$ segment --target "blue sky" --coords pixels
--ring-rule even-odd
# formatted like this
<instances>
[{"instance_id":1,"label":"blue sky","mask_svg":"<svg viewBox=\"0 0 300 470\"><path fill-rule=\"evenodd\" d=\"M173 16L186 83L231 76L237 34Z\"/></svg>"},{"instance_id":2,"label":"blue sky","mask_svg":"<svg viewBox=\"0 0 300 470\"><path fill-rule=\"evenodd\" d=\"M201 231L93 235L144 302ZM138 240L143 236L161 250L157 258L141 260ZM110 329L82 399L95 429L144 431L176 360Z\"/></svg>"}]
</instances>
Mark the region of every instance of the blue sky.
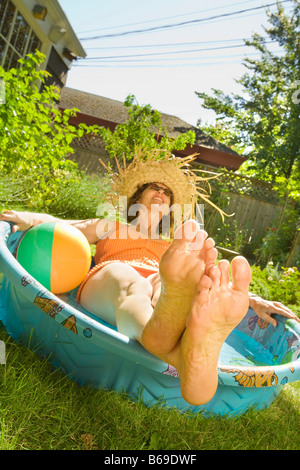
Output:
<instances>
[{"instance_id":1,"label":"blue sky","mask_svg":"<svg viewBox=\"0 0 300 470\"><path fill-rule=\"evenodd\" d=\"M255 57L253 48L243 46L243 39L248 38L255 32L265 35L263 25L268 26L266 8L254 9L274 2L270 0L216 0L209 2L205 0L110 0L59 0L61 5L87 54L87 58L76 62L69 73L67 86L124 102L127 94L134 94L139 104L148 104L164 113L175 115L195 126L199 118L203 122L214 122L215 114L202 108L200 99L195 95L195 90L210 93L213 87L229 93L241 91L235 81L247 70L242 64L244 56ZM271 44L269 49L278 50L278 46ZM290 3L286 2L285 7L288 12ZM273 11L277 10L275 5L269 7Z\"/></svg>"}]
</instances>

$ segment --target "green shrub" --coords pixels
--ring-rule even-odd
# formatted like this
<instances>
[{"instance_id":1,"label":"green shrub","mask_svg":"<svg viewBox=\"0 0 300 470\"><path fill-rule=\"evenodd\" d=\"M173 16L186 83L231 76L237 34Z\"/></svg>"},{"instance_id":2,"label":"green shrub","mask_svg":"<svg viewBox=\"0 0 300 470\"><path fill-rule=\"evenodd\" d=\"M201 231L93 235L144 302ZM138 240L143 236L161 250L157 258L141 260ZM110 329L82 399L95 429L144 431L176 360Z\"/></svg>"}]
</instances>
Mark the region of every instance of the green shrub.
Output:
<instances>
[{"instance_id":1,"label":"green shrub","mask_svg":"<svg viewBox=\"0 0 300 470\"><path fill-rule=\"evenodd\" d=\"M63 179L56 187L51 198L38 200L33 199L26 195L28 190L34 183L34 176L15 178L5 176L0 178L0 211L6 209L23 210L27 211L47 213L60 218L69 219L84 219L96 217L98 206L104 201L106 193L110 188L110 184L108 176L101 177L83 174L70 174Z\"/></svg>"},{"instance_id":2,"label":"green shrub","mask_svg":"<svg viewBox=\"0 0 300 470\"><path fill-rule=\"evenodd\" d=\"M21 66L7 71L0 67L0 78L5 84L5 103L0 106L0 175L19 180L22 191L22 199L27 201L28 207L32 206L39 210L53 198L66 178L77 178L79 174L76 164L68 159L69 154L74 152L70 144L74 138L80 139L85 133L97 132L96 126L88 126L81 124L77 127L70 125L70 118L79 110L73 109L62 111L58 110L57 101L59 97L58 90L52 86L46 86L40 91L40 86L45 80L49 73L42 69L42 63L46 57L37 50L35 54L30 54L24 59L19 60Z\"/></svg>"},{"instance_id":3,"label":"green shrub","mask_svg":"<svg viewBox=\"0 0 300 470\"><path fill-rule=\"evenodd\" d=\"M250 291L258 295L267 300L278 301L291 309L295 314L300 314L300 273L297 267L285 268L286 267L279 268L274 266L271 261L263 270L260 266L252 266L252 280L250 286Z\"/></svg>"},{"instance_id":4,"label":"green shrub","mask_svg":"<svg viewBox=\"0 0 300 470\"><path fill-rule=\"evenodd\" d=\"M65 178L57 189L55 196L45 204L43 210L55 216L67 219L82 219L95 218L99 204L104 203L105 196L110 187L109 175L101 178L97 176L90 176L83 173L78 178Z\"/></svg>"},{"instance_id":5,"label":"green shrub","mask_svg":"<svg viewBox=\"0 0 300 470\"><path fill-rule=\"evenodd\" d=\"M140 106L137 102L135 96L131 94L127 96L124 105L127 109L128 115L128 119L124 122L117 125L114 131L104 127L99 128L99 132L106 145L105 149L113 160L117 157L121 162L125 155L125 159L131 160L134 154L136 148L140 147L149 151L158 148L172 152L175 150L184 150L188 144L191 146L195 143L195 133L191 130L185 133L181 133L175 138L171 138L168 133L166 127L162 125L161 114L156 110L152 109L150 105L144 105ZM160 138L156 138L159 134Z\"/></svg>"},{"instance_id":6,"label":"green shrub","mask_svg":"<svg viewBox=\"0 0 300 470\"><path fill-rule=\"evenodd\" d=\"M274 224L266 228L266 233L261 242L259 248L256 249L254 253L259 264L265 266L271 259L276 264L284 264L291 249L297 227L297 223L299 220L299 204L294 207L286 208L279 229L278 226L278 220L274 220ZM300 266L297 262L296 264L299 269Z\"/></svg>"}]
</instances>

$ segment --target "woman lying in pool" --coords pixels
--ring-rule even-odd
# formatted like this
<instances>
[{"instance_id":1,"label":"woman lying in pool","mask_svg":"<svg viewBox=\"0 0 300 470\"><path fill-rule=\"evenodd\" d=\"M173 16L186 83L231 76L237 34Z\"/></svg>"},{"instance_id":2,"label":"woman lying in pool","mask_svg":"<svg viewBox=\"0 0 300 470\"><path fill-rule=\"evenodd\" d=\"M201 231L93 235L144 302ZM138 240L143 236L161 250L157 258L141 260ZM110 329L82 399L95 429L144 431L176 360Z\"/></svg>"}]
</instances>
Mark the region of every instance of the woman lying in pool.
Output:
<instances>
[{"instance_id":1,"label":"woman lying in pool","mask_svg":"<svg viewBox=\"0 0 300 470\"><path fill-rule=\"evenodd\" d=\"M217 253L214 243L200 227L197 221L189 220L176 229L172 243L167 242L157 235L162 218L170 215L170 207L174 204L187 204L195 190L188 172L182 170L173 159L156 165L152 162L139 162L135 185L130 180L130 190L119 192L129 198L129 205L138 204L137 217L129 226L116 222L107 230L107 220L68 221L81 230L91 244L97 244L95 259L96 265L88 274L79 289L78 298L84 307L117 327L118 331L137 340L150 352L176 368L179 373L183 398L190 403L196 405L204 404L212 398L217 388L217 366L220 350L226 338L246 314L250 304L263 319L267 318L273 323L270 313L279 313L291 318L296 318L289 309L269 302L267 306L258 299L250 299L248 290L252 274L248 262L242 257L236 257L231 264L231 284L229 278L229 263L223 259L216 265ZM15 223L14 230L23 230L39 223L57 219L47 215L6 211L0 218ZM136 169L134 165L126 175L126 184ZM181 180L186 181L184 189L180 190Z\"/></svg>"}]
</instances>

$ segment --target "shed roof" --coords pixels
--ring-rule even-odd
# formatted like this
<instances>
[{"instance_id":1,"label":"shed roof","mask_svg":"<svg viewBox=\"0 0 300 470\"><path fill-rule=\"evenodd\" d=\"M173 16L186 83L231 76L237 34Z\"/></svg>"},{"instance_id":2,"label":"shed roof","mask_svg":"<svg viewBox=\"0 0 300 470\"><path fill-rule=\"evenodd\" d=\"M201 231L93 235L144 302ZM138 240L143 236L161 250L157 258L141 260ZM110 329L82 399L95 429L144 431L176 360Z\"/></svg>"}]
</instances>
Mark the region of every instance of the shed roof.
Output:
<instances>
[{"instance_id":1,"label":"shed roof","mask_svg":"<svg viewBox=\"0 0 300 470\"><path fill-rule=\"evenodd\" d=\"M59 107L65 109L75 108L79 109L81 115L87 116L95 119L95 122L101 123L105 122L112 127L118 124L122 123L128 119L128 110L122 102L109 98L67 87L63 87L60 97ZM204 158L206 149L207 161L202 162L210 164L210 159L213 166L226 166L232 169L238 169L245 158L227 146L219 142L196 127L188 123L176 116L160 112L161 116L162 124L166 129L169 136L175 138L181 134L192 130L195 134L196 138L193 150L197 151L200 147L200 156L199 163L202 159L201 154ZM88 121L91 123L92 119ZM226 164L227 159L228 165Z\"/></svg>"}]
</instances>

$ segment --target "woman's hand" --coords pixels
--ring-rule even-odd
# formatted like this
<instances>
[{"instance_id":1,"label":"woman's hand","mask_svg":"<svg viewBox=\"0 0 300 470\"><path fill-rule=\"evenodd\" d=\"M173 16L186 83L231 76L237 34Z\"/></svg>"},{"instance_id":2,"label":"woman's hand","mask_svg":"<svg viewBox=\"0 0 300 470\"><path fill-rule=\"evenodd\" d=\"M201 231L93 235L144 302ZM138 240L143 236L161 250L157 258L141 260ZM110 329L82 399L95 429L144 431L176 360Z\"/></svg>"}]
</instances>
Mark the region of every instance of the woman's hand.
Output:
<instances>
[{"instance_id":1,"label":"woman's hand","mask_svg":"<svg viewBox=\"0 0 300 470\"><path fill-rule=\"evenodd\" d=\"M278 314L297 321L300 322L299 317L290 310L290 309L279 302L275 302L262 299L261 297L249 294L249 305L255 312L259 318L270 323L275 327L277 326L277 322L272 316L272 314Z\"/></svg>"},{"instance_id":2,"label":"woman's hand","mask_svg":"<svg viewBox=\"0 0 300 470\"><path fill-rule=\"evenodd\" d=\"M4 221L11 222L14 224L12 228L12 232L14 233L18 231L24 231L28 229L33 226L37 225L41 223L55 220L53 217L45 214L38 214L27 212L20 212L12 210L8 210L0 214L0 221Z\"/></svg>"},{"instance_id":3,"label":"woman's hand","mask_svg":"<svg viewBox=\"0 0 300 470\"><path fill-rule=\"evenodd\" d=\"M99 240L102 227L106 227L110 221L96 219L78 220L67 220L59 219L47 214L26 212L20 212L12 210L8 210L0 214L0 221L13 222L12 232L14 233L18 231L24 231L39 224L49 222L58 222L72 225L80 230L86 237L89 243L94 244Z\"/></svg>"}]
</instances>

